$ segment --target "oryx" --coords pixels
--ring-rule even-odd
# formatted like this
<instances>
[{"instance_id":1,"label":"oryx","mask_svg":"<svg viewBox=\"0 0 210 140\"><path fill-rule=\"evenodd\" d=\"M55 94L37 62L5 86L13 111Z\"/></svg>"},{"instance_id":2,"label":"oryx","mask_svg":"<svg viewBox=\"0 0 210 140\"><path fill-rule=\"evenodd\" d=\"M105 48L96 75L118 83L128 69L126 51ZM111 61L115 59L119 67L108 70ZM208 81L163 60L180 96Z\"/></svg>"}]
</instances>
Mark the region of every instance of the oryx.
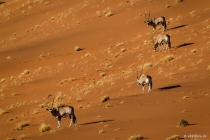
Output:
<instances>
[{"instance_id":1,"label":"oryx","mask_svg":"<svg viewBox=\"0 0 210 140\"><path fill-rule=\"evenodd\" d=\"M159 35L156 37L156 41L154 41L153 35L152 38L153 46L153 50L156 51L157 47L160 45L161 46L160 51L163 50L164 50L164 43L166 43L167 47L166 46L166 50L168 50L172 47L171 46L170 36L167 34L163 35Z\"/></svg>"},{"instance_id":2,"label":"oryx","mask_svg":"<svg viewBox=\"0 0 210 140\"><path fill-rule=\"evenodd\" d=\"M71 106L66 106L58 107L58 109L57 109L53 107L54 99L53 100L52 106L50 109L46 104L47 108L46 110L50 112L50 114L58 119L58 128L60 128L61 122L61 118L69 117L70 121L70 123L69 127L71 127L72 121L75 125L76 126L77 124L76 117L74 113L74 108Z\"/></svg>"},{"instance_id":3,"label":"oryx","mask_svg":"<svg viewBox=\"0 0 210 140\"><path fill-rule=\"evenodd\" d=\"M144 22L148 25L146 26L152 26L153 28L153 33L157 32L156 31L156 26L160 24L162 24L163 28L163 33L165 31L167 27L165 17L161 16L157 18L154 18L150 19L150 11L149 14L145 13L145 17L146 21ZM148 14L148 19L147 17Z\"/></svg>"},{"instance_id":4,"label":"oryx","mask_svg":"<svg viewBox=\"0 0 210 140\"><path fill-rule=\"evenodd\" d=\"M142 76L140 72L140 76L138 76L138 70L137 72L137 85L140 85L141 83L142 87L142 91L144 94L144 85L148 85L148 91L149 93L152 89L152 77L148 75L142 74ZM142 68L141 72L142 70L143 70Z\"/></svg>"}]
</instances>

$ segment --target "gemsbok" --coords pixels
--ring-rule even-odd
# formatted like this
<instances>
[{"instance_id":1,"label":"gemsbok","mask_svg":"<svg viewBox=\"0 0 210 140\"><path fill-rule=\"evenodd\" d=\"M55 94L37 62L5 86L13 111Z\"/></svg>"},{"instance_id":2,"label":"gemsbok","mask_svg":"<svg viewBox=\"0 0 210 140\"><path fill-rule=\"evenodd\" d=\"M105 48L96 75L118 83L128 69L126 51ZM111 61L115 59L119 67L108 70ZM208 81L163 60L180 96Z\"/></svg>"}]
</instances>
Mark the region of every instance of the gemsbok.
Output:
<instances>
[{"instance_id":1,"label":"gemsbok","mask_svg":"<svg viewBox=\"0 0 210 140\"><path fill-rule=\"evenodd\" d=\"M70 121L70 123L69 127L71 127L72 123L72 121L75 125L76 127L77 123L76 116L75 117L74 108L71 106L66 106L58 107L58 109L54 108L53 106L54 100L53 98L53 100L52 107L50 108L49 108L46 103L47 108L46 110L50 112L50 114L58 119L58 128L60 128L61 122L61 118L69 117Z\"/></svg>"},{"instance_id":2,"label":"gemsbok","mask_svg":"<svg viewBox=\"0 0 210 140\"><path fill-rule=\"evenodd\" d=\"M148 25L146 26L152 26L153 28L153 33L157 32L156 31L156 26L160 24L163 26L163 33L165 31L167 27L165 17L161 16L157 18L154 18L150 19L150 11L149 14L145 13L145 17L146 21L144 22ZM148 14L148 19L147 17Z\"/></svg>"},{"instance_id":3,"label":"gemsbok","mask_svg":"<svg viewBox=\"0 0 210 140\"><path fill-rule=\"evenodd\" d=\"M137 73L137 85L140 85L141 83L142 87L142 91L144 94L144 85L148 85L148 91L149 93L152 89L152 77L148 75L143 74L142 76L140 72L140 76L138 76L138 70ZM141 71L142 73L142 70Z\"/></svg>"},{"instance_id":4,"label":"gemsbok","mask_svg":"<svg viewBox=\"0 0 210 140\"><path fill-rule=\"evenodd\" d=\"M156 51L157 47L160 45L161 46L160 51L164 50L164 43L167 45L166 50L168 50L172 47L171 46L170 36L167 34L163 35L159 35L155 38L156 40L155 42L153 36L152 36L153 50Z\"/></svg>"}]
</instances>

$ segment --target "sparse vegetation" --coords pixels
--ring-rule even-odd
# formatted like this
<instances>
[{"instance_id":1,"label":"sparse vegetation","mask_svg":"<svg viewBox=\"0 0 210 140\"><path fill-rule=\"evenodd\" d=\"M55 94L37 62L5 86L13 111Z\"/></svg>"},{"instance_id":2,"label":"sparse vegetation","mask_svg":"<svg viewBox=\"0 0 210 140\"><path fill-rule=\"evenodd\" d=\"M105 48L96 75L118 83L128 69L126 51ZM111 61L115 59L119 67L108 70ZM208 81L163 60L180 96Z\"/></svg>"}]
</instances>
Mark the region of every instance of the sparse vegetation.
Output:
<instances>
[{"instance_id":1,"label":"sparse vegetation","mask_svg":"<svg viewBox=\"0 0 210 140\"><path fill-rule=\"evenodd\" d=\"M40 133L41 132L45 132L50 130L52 128L50 126L44 123L42 123L39 128Z\"/></svg>"},{"instance_id":2,"label":"sparse vegetation","mask_svg":"<svg viewBox=\"0 0 210 140\"><path fill-rule=\"evenodd\" d=\"M170 137L165 140L180 140L180 136L178 135L174 135Z\"/></svg>"},{"instance_id":3,"label":"sparse vegetation","mask_svg":"<svg viewBox=\"0 0 210 140\"><path fill-rule=\"evenodd\" d=\"M140 135L137 135L135 134L128 139L129 140L139 140L144 138Z\"/></svg>"},{"instance_id":4,"label":"sparse vegetation","mask_svg":"<svg viewBox=\"0 0 210 140\"><path fill-rule=\"evenodd\" d=\"M145 63L143 66L143 68L144 70L149 68L153 66L153 64L149 62L150 63Z\"/></svg>"},{"instance_id":5,"label":"sparse vegetation","mask_svg":"<svg viewBox=\"0 0 210 140\"><path fill-rule=\"evenodd\" d=\"M109 100L110 100L109 96L106 95L106 96L101 97L101 102L105 102Z\"/></svg>"},{"instance_id":6,"label":"sparse vegetation","mask_svg":"<svg viewBox=\"0 0 210 140\"><path fill-rule=\"evenodd\" d=\"M179 127L184 127L188 125L188 122L185 120L181 120L179 123Z\"/></svg>"},{"instance_id":7,"label":"sparse vegetation","mask_svg":"<svg viewBox=\"0 0 210 140\"><path fill-rule=\"evenodd\" d=\"M23 130L24 127L29 126L31 122L29 120L27 121L19 122L15 127L16 130L18 131Z\"/></svg>"},{"instance_id":8,"label":"sparse vegetation","mask_svg":"<svg viewBox=\"0 0 210 140\"><path fill-rule=\"evenodd\" d=\"M0 107L0 115L8 113L7 109L1 109Z\"/></svg>"},{"instance_id":9,"label":"sparse vegetation","mask_svg":"<svg viewBox=\"0 0 210 140\"><path fill-rule=\"evenodd\" d=\"M24 135L26 134L22 134L17 137L20 139L24 139L28 136Z\"/></svg>"},{"instance_id":10,"label":"sparse vegetation","mask_svg":"<svg viewBox=\"0 0 210 140\"><path fill-rule=\"evenodd\" d=\"M104 133L104 132L103 128L99 130L99 133Z\"/></svg>"},{"instance_id":11,"label":"sparse vegetation","mask_svg":"<svg viewBox=\"0 0 210 140\"><path fill-rule=\"evenodd\" d=\"M161 59L162 62L166 63L174 59L174 56L172 55L168 55Z\"/></svg>"},{"instance_id":12,"label":"sparse vegetation","mask_svg":"<svg viewBox=\"0 0 210 140\"><path fill-rule=\"evenodd\" d=\"M26 70L23 71L20 75L20 76L24 76L30 73L30 71L26 69Z\"/></svg>"},{"instance_id":13,"label":"sparse vegetation","mask_svg":"<svg viewBox=\"0 0 210 140\"><path fill-rule=\"evenodd\" d=\"M196 49L192 49L191 52L191 54L194 54L198 51Z\"/></svg>"},{"instance_id":14,"label":"sparse vegetation","mask_svg":"<svg viewBox=\"0 0 210 140\"><path fill-rule=\"evenodd\" d=\"M79 51L84 50L78 46L75 46L74 49L75 51Z\"/></svg>"}]
</instances>

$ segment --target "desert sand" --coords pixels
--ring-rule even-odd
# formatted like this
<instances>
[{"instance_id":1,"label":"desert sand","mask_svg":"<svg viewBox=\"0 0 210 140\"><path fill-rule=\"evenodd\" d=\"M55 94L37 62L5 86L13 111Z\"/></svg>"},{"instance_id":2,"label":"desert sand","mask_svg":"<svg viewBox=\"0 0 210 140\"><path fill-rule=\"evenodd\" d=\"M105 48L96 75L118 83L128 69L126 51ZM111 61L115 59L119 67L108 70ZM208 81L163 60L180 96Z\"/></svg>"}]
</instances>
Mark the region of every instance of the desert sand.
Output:
<instances>
[{"instance_id":1,"label":"desert sand","mask_svg":"<svg viewBox=\"0 0 210 140\"><path fill-rule=\"evenodd\" d=\"M0 140L24 139L31 140L108 140L127 140L134 135L141 135L144 139L153 140L165 140L172 135L179 135L181 139L198 140L210 140L210 35L210 0L185 0L178 2L173 0L55 0L0 0L0 119ZM61 105L74 106L78 126L68 127L70 121L67 117L62 119L60 129L58 129L57 119L46 111L46 103L50 108L54 98L54 107ZM172 46L170 50L159 51L159 46L156 52L153 51L152 36L155 37L160 34L170 34ZM150 11L150 18L165 16L168 29L162 33L162 26L157 26L156 33L152 34L152 27L146 25L144 13ZM147 92L148 87L146 84L144 94L141 86L137 86L136 79L137 70L141 71L143 67L142 74L151 75L153 82L152 92ZM43 123L51 127L49 131L41 132L40 127ZM189 122L186 127L180 127L179 122L183 119ZM111 99L101 103L102 96L107 96ZM22 123L26 122L25 127L17 127ZM78 46L81 50L75 50ZM49 94L53 95L47 98Z\"/></svg>"}]
</instances>

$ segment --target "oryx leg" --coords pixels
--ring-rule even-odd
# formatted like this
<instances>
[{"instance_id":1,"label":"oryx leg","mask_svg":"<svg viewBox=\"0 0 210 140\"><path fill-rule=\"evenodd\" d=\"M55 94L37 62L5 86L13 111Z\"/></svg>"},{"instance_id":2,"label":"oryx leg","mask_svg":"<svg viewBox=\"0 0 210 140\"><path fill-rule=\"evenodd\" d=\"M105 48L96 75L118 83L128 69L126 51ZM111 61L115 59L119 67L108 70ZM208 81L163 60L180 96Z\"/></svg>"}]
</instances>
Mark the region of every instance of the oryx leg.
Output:
<instances>
[{"instance_id":1,"label":"oryx leg","mask_svg":"<svg viewBox=\"0 0 210 140\"><path fill-rule=\"evenodd\" d=\"M61 117L58 117L58 128L60 128L61 122Z\"/></svg>"},{"instance_id":2,"label":"oryx leg","mask_svg":"<svg viewBox=\"0 0 210 140\"><path fill-rule=\"evenodd\" d=\"M144 94L144 84L142 84L142 91Z\"/></svg>"},{"instance_id":3,"label":"oryx leg","mask_svg":"<svg viewBox=\"0 0 210 140\"><path fill-rule=\"evenodd\" d=\"M153 26L153 33L157 32L156 31L156 26Z\"/></svg>"},{"instance_id":4,"label":"oryx leg","mask_svg":"<svg viewBox=\"0 0 210 140\"><path fill-rule=\"evenodd\" d=\"M152 91L151 90L151 84L149 84L148 87L148 92Z\"/></svg>"},{"instance_id":5,"label":"oryx leg","mask_svg":"<svg viewBox=\"0 0 210 140\"><path fill-rule=\"evenodd\" d=\"M69 115L70 123L69 127L71 127L73 121L73 117L70 116L72 115Z\"/></svg>"}]
</instances>

